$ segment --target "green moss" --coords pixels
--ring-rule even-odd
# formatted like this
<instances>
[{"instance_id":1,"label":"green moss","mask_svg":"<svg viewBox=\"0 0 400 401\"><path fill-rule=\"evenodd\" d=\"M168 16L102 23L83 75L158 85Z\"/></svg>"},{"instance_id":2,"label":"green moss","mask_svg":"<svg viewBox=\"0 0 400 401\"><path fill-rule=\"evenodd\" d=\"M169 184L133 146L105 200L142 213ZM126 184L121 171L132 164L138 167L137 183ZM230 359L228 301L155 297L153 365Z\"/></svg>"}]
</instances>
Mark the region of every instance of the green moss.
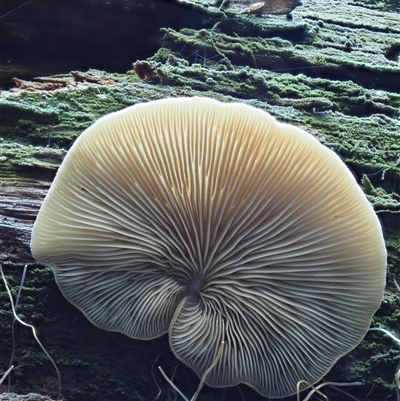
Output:
<instances>
[{"instance_id":1,"label":"green moss","mask_svg":"<svg viewBox=\"0 0 400 401\"><path fill-rule=\"evenodd\" d=\"M354 0L355 4L364 6L369 7L373 7L374 9L378 9L384 11L400 11L400 4L399 0Z\"/></svg>"}]
</instances>

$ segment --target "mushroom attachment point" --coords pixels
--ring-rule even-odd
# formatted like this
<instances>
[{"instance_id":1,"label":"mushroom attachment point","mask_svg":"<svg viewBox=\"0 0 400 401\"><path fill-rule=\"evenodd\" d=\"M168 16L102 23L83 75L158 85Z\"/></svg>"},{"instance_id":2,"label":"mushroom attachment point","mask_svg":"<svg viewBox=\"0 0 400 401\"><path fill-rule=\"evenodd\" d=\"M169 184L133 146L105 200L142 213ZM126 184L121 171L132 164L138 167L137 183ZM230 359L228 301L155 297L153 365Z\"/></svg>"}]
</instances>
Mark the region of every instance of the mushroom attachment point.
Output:
<instances>
[{"instance_id":1,"label":"mushroom attachment point","mask_svg":"<svg viewBox=\"0 0 400 401\"><path fill-rule=\"evenodd\" d=\"M305 131L290 125L280 123L267 113L244 104L226 104L206 98L175 98L136 105L100 118L77 139L65 158L41 208L32 232L31 248L35 259L53 269L59 287L66 298L84 313L91 322L102 329L119 332L136 339L149 340L168 333L171 348L177 358L190 367L201 377L216 359L216 344L225 343L221 356L205 380L209 386L224 387L245 383L267 398L279 398L295 393L298 381L314 383L323 377L339 358L357 346L367 332L372 317L382 300L386 270L386 250L379 221L353 176L338 156Z\"/></svg>"}]
</instances>

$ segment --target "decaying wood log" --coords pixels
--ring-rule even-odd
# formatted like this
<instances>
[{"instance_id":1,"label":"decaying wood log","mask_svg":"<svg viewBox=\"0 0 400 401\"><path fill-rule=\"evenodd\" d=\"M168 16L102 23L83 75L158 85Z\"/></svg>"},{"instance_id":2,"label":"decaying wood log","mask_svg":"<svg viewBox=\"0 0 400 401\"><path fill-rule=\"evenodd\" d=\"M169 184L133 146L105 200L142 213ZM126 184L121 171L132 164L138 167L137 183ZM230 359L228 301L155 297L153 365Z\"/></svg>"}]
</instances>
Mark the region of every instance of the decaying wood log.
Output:
<instances>
[{"instance_id":1,"label":"decaying wood log","mask_svg":"<svg viewBox=\"0 0 400 401\"><path fill-rule=\"evenodd\" d=\"M28 263L34 261L30 253L30 234L33 224L42 202L48 190L50 183L42 182L38 182L29 187L2 187L0 190L0 261L7 261Z\"/></svg>"}]
</instances>

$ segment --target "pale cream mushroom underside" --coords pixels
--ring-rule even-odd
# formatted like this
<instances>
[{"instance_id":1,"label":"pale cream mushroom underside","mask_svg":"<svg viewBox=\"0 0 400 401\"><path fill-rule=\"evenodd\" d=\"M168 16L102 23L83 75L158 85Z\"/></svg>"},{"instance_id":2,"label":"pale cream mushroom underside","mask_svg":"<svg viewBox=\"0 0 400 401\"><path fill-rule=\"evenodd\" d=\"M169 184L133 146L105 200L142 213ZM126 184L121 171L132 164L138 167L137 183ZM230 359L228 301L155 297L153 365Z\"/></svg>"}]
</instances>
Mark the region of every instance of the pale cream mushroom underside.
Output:
<instances>
[{"instance_id":1,"label":"pale cream mushroom underside","mask_svg":"<svg viewBox=\"0 0 400 401\"><path fill-rule=\"evenodd\" d=\"M311 135L293 126L280 123L264 111L242 104L225 104L206 98L177 98L154 101L134 106L101 118L78 138L63 161L40 211L32 233L32 253L38 261L52 267L58 284L65 297L83 312L90 321L100 328L123 333L135 339L152 339L168 333L171 348L176 357L201 376L211 364L223 339L225 344L222 356L205 381L209 386L222 387L245 383L264 396L278 398L295 393L297 381L317 382L343 356L359 343L368 329L371 318L382 300L386 266L386 252L380 224L372 208L350 172L340 158Z\"/></svg>"}]
</instances>

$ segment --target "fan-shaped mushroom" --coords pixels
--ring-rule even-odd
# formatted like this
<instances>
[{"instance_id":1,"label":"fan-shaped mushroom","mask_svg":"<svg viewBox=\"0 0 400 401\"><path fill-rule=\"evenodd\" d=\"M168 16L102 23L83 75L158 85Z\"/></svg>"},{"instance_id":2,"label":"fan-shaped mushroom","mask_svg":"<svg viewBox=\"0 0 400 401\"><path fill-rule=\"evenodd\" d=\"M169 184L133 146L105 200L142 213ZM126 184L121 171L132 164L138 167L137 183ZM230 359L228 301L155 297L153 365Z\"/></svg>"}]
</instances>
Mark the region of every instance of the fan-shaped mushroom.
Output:
<instances>
[{"instance_id":1,"label":"fan-shaped mushroom","mask_svg":"<svg viewBox=\"0 0 400 401\"><path fill-rule=\"evenodd\" d=\"M205 381L209 386L222 387L246 383L264 396L278 398L295 393L298 380L316 382L344 355L361 341L382 298L385 279L386 253L380 224L372 208L351 174L339 157L309 134L293 126L279 123L267 113L243 104L225 104L205 98L179 98L160 100L134 106L101 118L78 138L63 162L43 204L33 229L31 247L35 258L53 269L58 284L65 297L85 314L96 326L140 339L150 339L169 333L170 345L176 356L201 376L214 359L220 342L225 341L224 353Z\"/></svg>"}]
</instances>

